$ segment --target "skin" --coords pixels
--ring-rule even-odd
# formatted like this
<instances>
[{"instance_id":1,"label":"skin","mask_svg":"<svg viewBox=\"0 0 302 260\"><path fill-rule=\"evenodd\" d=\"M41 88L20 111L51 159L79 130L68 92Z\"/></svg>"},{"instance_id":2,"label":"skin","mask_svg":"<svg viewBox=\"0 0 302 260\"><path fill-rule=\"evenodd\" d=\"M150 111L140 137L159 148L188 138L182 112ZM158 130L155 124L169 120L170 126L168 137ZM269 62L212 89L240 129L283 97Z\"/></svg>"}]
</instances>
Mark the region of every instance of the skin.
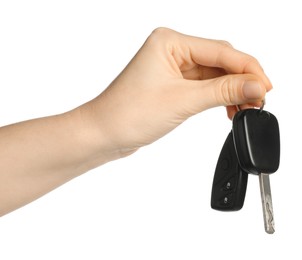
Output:
<instances>
[{"instance_id":1,"label":"skin","mask_svg":"<svg viewBox=\"0 0 302 260\"><path fill-rule=\"evenodd\" d=\"M6 126L0 128L0 217L40 197L59 186L84 173L107 162L130 155L143 146L150 144L167 134L191 116L216 106L225 106L230 119L237 110L236 105L240 105L241 109L260 106L267 92L273 87L259 63L254 57L234 49L228 42L201 38L185 35L166 28L158 28L152 32L139 51L126 67L108 87L107 89L94 99L70 111L58 115L35 119Z\"/></svg>"}]
</instances>

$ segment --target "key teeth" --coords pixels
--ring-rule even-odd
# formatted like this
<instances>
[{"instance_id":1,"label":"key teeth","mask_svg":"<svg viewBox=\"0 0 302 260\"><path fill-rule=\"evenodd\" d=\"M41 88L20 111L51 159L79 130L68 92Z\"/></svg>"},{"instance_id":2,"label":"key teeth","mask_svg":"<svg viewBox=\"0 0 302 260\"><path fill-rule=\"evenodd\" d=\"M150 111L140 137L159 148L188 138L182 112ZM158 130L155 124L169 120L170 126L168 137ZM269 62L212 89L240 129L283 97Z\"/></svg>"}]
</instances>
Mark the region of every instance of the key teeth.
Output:
<instances>
[{"instance_id":1,"label":"key teeth","mask_svg":"<svg viewBox=\"0 0 302 260\"><path fill-rule=\"evenodd\" d=\"M269 176L268 174L261 173L259 176L260 186L261 198L263 214L264 225L266 233L271 234L273 234L275 231L274 217L271 193L270 185Z\"/></svg>"},{"instance_id":2,"label":"key teeth","mask_svg":"<svg viewBox=\"0 0 302 260\"><path fill-rule=\"evenodd\" d=\"M274 223L274 219L272 211L272 207L271 207L269 202L267 201L271 201L271 198L267 198L270 197L267 195L265 208L267 215L265 214L264 213L264 218L266 218L267 223L267 227L265 224L265 229L268 234L273 234L275 231ZM266 216L268 215L268 217Z\"/></svg>"}]
</instances>

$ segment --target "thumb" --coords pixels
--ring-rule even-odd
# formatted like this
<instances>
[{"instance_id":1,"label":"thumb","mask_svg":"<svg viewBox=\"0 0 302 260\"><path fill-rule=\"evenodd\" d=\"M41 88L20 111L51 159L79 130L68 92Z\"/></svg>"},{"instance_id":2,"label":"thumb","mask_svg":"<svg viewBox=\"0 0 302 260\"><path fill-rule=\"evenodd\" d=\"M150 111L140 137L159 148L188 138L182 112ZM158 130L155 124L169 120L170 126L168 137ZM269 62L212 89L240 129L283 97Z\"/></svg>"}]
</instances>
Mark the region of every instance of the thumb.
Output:
<instances>
[{"instance_id":1,"label":"thumb","mask_svg":"<svg viewBox=\"0 0 302 260\"><path fill-rule=\"evenodd\" d=\"M214 107L219 106L226 106L243 104L252 103L256 103L263 100L266 92L266 89L264 83L257 76L249 74L240 74L236 75L226 75L221 77L203 81L198 81L203 85L201 86L199 85L200 94L199 98L202 97L205 102L202 106L205 106L200 110L203 110ZM207 97L206 99L203 97Z\"/></svg>"}]
</instances>

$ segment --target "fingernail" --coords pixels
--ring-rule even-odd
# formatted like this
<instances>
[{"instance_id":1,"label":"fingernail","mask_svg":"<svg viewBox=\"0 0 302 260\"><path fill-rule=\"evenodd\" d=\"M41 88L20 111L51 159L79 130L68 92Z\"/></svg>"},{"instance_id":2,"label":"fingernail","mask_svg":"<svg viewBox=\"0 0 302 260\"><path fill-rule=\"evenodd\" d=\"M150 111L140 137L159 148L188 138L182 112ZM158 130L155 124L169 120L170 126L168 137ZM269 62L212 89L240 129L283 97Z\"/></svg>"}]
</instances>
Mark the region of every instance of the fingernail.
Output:
<instances>
[{"instance_id":1,"label":"fingernail","mask_svg":"<svg viewBox=\"0 0 302 260\"><path fill-rule=\"evenodd\" d=\"M262 89L259 83L260 82L254 81L246 81L243 86L243 94L245 98L250 99L258 99L262 97Z\"/></svg>"}]
</instances>

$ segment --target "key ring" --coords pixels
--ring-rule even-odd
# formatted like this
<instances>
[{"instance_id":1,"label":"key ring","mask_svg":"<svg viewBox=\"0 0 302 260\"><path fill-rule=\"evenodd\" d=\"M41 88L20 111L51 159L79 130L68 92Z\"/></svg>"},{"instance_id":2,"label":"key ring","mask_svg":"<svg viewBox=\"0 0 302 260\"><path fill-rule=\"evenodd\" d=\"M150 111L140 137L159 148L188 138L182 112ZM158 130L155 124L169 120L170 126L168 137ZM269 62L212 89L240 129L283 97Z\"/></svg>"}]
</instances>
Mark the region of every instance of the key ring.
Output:
<instances>
[{"instance_id":1,"label":"key ring","mask_svg":"<svg viewBox=\"0 0 302 260\"><path fill-rule=\"evenodd\" d=\"M264 98L261 102L262 102L262 104L260 108L259 107L260 112L260 114L263 110L266 102ZM241 105L236 105L237 110L240 111L241 111L240 106Z\"/></svg>"},{"instance_id":2,"label":"key ring","mask_svg":"<svg viewBox=\"0 0 302 260\"><path fill-rule=\"evenodd\" d=\"M262 101L262 104L260 108L260 114L262 112L265 105L266 101L264 98Z\"/></svg>"}]
</instances>

